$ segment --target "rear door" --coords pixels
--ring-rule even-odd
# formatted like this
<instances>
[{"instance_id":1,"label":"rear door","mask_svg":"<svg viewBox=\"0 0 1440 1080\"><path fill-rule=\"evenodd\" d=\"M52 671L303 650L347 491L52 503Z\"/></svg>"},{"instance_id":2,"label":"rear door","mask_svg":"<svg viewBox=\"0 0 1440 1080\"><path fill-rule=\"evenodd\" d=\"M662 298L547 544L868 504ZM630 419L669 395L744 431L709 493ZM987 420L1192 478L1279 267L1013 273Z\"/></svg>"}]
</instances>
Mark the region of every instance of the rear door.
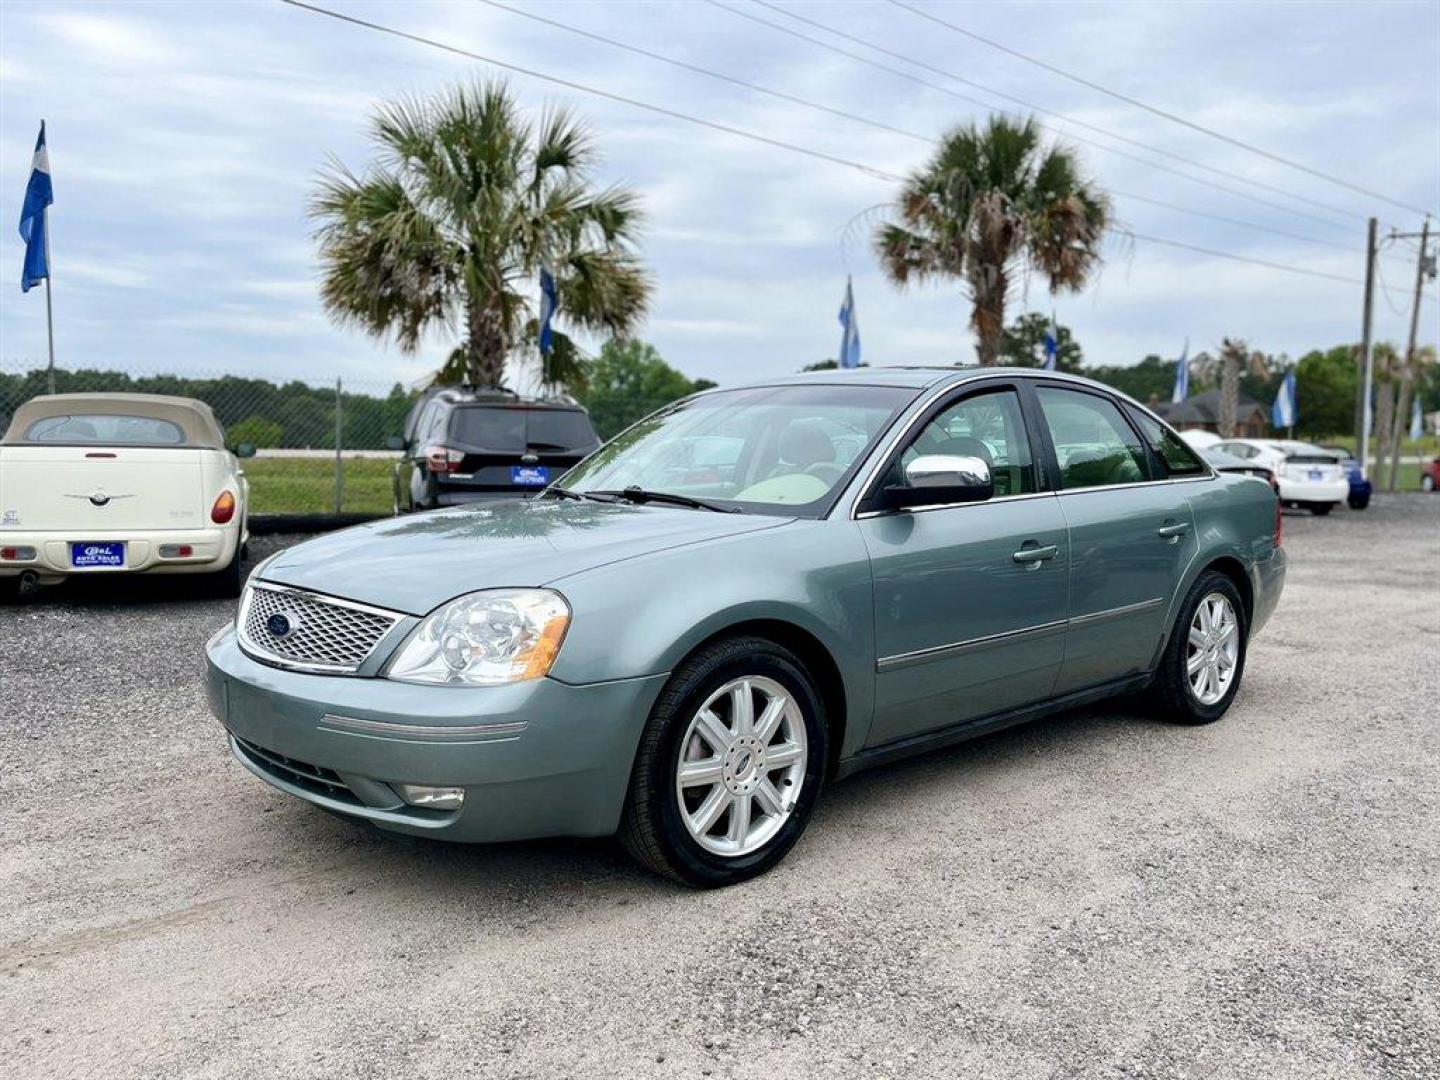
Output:
<instances>
[{"instance_id":1,"label":"rear door","mask_svg":"<svg viewBox=\"0 0 1440 1080\"><path fill-rule=\"evenodd\" d=\"M1055 694L1059 695L1149 671L1156 655L1173 594L1198 547L1193 513L1186 495L1187 484L1168 479L1117 400L1102 392L1073 384L1041 382L1034 388L1059 487L1058 504L1068 527L1070 550L1067 630Z\"/></svg>"},{"instance_id":2,"label":"rear door","mask_svg":"<svg viewBox=\"0 0 1440 1080\"><path fill-rule=\"evenodd\" d=\"M187 448L15 445L0 446L0 512L9 526L27 530L84 533L83 539L105 540L110 532L154 529L199 528L207 524L201 449Z\"/></svg>"}]
</instances>

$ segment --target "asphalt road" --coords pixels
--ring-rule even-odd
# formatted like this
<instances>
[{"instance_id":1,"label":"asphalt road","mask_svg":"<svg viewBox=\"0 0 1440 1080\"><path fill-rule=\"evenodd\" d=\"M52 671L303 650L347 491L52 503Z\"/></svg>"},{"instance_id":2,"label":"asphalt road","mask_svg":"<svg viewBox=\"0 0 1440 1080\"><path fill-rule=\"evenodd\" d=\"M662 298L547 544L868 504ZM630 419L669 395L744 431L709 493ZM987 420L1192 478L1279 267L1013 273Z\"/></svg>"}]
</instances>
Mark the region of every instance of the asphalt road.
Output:
<instances>
[{"instance_id":1,"label":"asphalt road","mask_svg":"<svg viewBox=\"0 0 1440 1080\"><path fill-rule=\"evenodd\" d=\"M1278 615L1253 646L1241 694L1226 720L1205 729L1172 728L1115 705L1013 731L834 786L803 841L775 873L726 892L691 893L647 876L606 842L557 842L468 849L371 833L268 789L230 759L200 691L201 644L230 614L226 604L69 589L0 613L0 1067L6 1077L819 1077L1416 1078L1440 1075L1440 497L1381 497L1368 512L1286 516L1291 576Z\"/></svg>"}]
</instances>

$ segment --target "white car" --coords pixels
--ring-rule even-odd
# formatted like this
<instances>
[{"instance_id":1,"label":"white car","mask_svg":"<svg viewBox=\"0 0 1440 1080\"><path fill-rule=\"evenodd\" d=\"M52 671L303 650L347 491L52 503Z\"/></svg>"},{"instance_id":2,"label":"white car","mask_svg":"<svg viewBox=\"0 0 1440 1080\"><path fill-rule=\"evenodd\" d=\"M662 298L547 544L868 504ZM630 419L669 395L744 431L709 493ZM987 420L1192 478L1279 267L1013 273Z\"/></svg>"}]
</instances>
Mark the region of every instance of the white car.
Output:
<instances>
[{"instance_id":1,"label":"white car","mask_svg":"<svg viewBox=\"0 0 1440 1080\"><path fill-rule=\"evenodd\" d=\"M1336 453L1308 443L1282 439L1231 439L1216 443L1213 448L1271 469L1277 477L1281 504L1308 509L1316 515L1327 515L1335 506L1348 498L1350 487L1340 456Z\"/></svg>"},{"instance_id":2,"label":"white car","mask_svg":"<svg viewBox=\"0 0 1440 1080\"><path fill-rule=\"evenodd\" d=\"M253 446L226 449L223 433L208 404L193 399L146 394L85 393L39 396L19 407L0 443L0 584L26 592L76 574L202 574L211 595L237 596L242 583L241 554L247 539L248 485L236 457L253 455Z\"/></svg>"}]
</instances>

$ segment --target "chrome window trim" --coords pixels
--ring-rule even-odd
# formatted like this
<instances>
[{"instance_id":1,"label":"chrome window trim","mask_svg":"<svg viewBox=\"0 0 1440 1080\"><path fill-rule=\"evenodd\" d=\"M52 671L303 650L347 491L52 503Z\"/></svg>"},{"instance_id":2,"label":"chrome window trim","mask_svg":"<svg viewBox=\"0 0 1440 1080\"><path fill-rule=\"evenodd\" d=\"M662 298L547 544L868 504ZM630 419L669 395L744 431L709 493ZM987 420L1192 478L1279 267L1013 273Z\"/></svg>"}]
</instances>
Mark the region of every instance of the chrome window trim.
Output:
<instances>
[{"instance_id":1,"label":"chrome window trim","mask_svg":"<svg viewBox=\"0 0 1440 1080\"><path fill-rule=\"evenodd\" d=\"M1132 614L1165 604L1164 596L1150 599L1101 611L1036 625L880 658L876 662L877 674L962 653L1004 641L1010 641L1027 636L1042 637L1079 625L1089 625Z\"/></svg>"},{"instance_id":2,"label":"chrome window trim","mask_svg":"<svg viewBox=\"0 0 1440 1080\"><path fill-rule=\"evenodd\" d=\"M337 597L312 590L263 581L247 581L235 624L236 639L243 652L255 659L275 667L306 673L345 676L354 676L364 664L372 658L377 647L392 635L396 625L408 616L403 613ZM254 591L260 589L274 593L303 597L317 602L350 609L389 619L391 624L376 640L364 657L353 666L296 661L272 652L248 636L245 629Z\"/></svg>"},{"instance_id":3,"label":"chrome window trim","mask_svg":"<svg viewBox=\"0 0 1440 1080\"><path fill-rule=\"evenodd\" d=\"M506 721L484 724L456 725L427 725L375 720L326 713L321 716L321 727L347 734L360 734L384 737L410 738L419 741L431 741L450 742L489 736L517 735L526 729L528 721Z\"/></svg>"},{"instance_id":4,"label":"chrome window trim","mask_svg":"<svg viewBox=\"0 0 1440 1080\"><path fill-rule=\"evenodd\" d=\"M993 497L987 500L937 504L912 507L899 510L892 509L865 511L857 513L854 519L858 521L899 514L906 514L910 515L930 512L938 510L958 509L970 507L981 507L998 503L1021 501L1045 498L1054 498L1059 493L1050 491Z\"/></svg>"}]
</instances>

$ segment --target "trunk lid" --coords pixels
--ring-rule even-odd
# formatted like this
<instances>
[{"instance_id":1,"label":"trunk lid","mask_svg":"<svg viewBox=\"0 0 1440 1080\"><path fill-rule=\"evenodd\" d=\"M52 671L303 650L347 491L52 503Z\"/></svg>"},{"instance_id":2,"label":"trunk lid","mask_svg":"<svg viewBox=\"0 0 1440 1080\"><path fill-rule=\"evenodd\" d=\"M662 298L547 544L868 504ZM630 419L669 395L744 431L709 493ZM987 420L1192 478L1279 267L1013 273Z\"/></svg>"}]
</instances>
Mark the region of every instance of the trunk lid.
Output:
<instances>
[{"instance_id":1,"label":"trunk lid","mask_svg":"<svg viewBox=\"0 0 1440 1080\"><path fill-rule=\"evenodd\" d=\"M105 539L110 531L202 527L207 521L203 497L201 450L188 448L50 446L8 445L0 447L0 520L7 528L84 533L89 539Z\"/></svg>"}]
</instances>

